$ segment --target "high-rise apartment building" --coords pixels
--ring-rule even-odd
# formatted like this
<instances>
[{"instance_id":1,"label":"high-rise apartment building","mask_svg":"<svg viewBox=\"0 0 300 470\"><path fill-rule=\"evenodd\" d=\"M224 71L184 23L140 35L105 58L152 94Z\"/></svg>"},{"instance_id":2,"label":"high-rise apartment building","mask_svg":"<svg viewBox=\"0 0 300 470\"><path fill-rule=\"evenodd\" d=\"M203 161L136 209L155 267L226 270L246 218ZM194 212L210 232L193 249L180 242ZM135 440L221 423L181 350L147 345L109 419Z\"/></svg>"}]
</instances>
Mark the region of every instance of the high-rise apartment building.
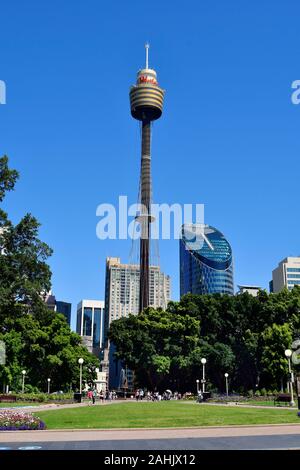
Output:
<instances>
[{"instance_id":1,"label":"high-rise apartment building","mask_svg":"<svg viewBox=\"0 0 300 470\"><path fill-rule=\"evenodd\" d=\"M197 294L207 294L218 293L234 295L233 270L233 259L231 246L223 234L215 228L208 225L200 224L187 224L182 227L182 236L180 240L180 296L188 293Z\"/></svg>"},{"instance_id":2,"label":"high-rise apartment building","mask_svg":"<svg viewBox=\"0 0 300 470\"><path fill-rule=\"evenodd\" d=\"M285 287L290 290L296 285L300 285L300 257L287 257L279 263L277 268L272 271L272 280L270 284L270 290L275 293L280 291Z\"/></svg>"},{"instance_id":3,"label":"high-rise apartment building","mask_svg":"<svg viewBox=\"0 0 300 470\"><path fill-rule=\"evenodd\" d=\"M106 259L105 301L105 332L112 321L131 314L135 315L139 313L140 268L139 265L122 264L119 258L113 258L111 257ZM165 309L170 299L171 285L170 276L163 274L160 270L159 266L149 266L149 305L155 307L161 307Z\"/></svg>"},{"instance_id":4,"label":"high-rise apartment building","mask_svg":"<svg viewBox=\"0 0 300 470\"><path fill-rule=\"evenodd\" d=\"M104 302L97 300L82 300L77 306L77 321L76 332L82 337L83 343L91 353L95 354L99 359L104 346Z\"/></svg>"},{"instance_id":5,"label":"high-rise apartment building","mask_svg":"<svg viewBox=\"0 0 300 470\"><path fill-rule=\"evenodd\" d=\"M104 352L104 361L102 361L102 370L109 374L109 388L120 388L125 371L120 361L115 361L113 355L115 346L108 343L107 336L108 329L112 321L117 320L130 314L138 315L140 306L139 300L140 286L140 269L139 265L122 264L119 258L108 257L106 261L105 302L105 327L106 349ZM156 308L161 307L165 309L170 300L171 290L171 285L170 276L163 274L158 266L149 266L149 305ZM128 390L132 388L133 373L129 368L126 372L126 379Z\"/></svg>"}]
</instances>

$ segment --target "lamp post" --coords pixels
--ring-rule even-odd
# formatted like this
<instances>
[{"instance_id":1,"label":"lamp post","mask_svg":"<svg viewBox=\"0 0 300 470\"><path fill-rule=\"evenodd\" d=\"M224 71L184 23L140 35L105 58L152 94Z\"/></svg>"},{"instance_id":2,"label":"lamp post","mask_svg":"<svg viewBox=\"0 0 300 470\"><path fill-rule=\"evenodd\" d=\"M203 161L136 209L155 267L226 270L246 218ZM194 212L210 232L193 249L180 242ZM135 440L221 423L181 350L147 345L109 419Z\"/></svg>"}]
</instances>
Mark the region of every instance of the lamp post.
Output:
<instances>
[{"instance_id":1,"label":"lamp post","mask_svg":"<svg viewBox=\"0 0 300 470\"><path fill-rule=\"evenodd\" d=\"M228 399L228 378L229 374L227 373L225 373L224 376L225 376L226 390L226 395Z\"/></svg>"},{"instance_id":2,"label":"lamp post","mask_svg":"<svg viewBox=\"0 0 300 470\"><path fill-rule=\"evenodd\" d=\"M295 404L293 397L293 374L291 368L291 360L292 352L290 349L286 349L285 352L285 356L286 356L288 360L289 376L289 384L291 396L290 406L294 406Z\"/></svg>"},{"instance_id":3,"label":"lamp post","mask_svg":"<svg viewBox=\"0 0 300 470\"><path fill-rule=\"evenodd\" d=\"M48 384L47 393L50 394L50 384L51 380L52 379L48 378L47 379Z\"/></svg>"},{"instance_id":4,"label":"lamp post","mask_svg":"<svg viewBox=\"0 0 300 470\"><path fill-rule=\"evenodd\" d=\"M26 370L22 370L22 393L24 393L25 381Z\"/></svg>"},{"instance_id":5,"label":"lamp post","mask_svg":"<svg viewBox=\"0 0 300 470\"><path fill-rule=\"evenodd\" d=\"M94 383L95 387L96 385L96 390L98 390L97 386L98 384L98 375L100 371L99 368L96 368L95 371L97 375L96 380Z\"/></svg>"},{"instance_id":6,"label":"lamp post","mask_svg":"<svg viewBox=\"0 0 300 470\"><path fill-rule=\"evenodd\" d=\"M80 366L80 375L79 382L80 380L80 384L79 391L81 396L82 392L82 365L84 361L84 359L83 358L79 358L78 361L78 362Z\"/></svg>"},{"instance_id":7,"label":"lamp post","mask_svg":"<svg viewBox=\"0 0 300 470\"><path fill-rule=\"evenodd\" d=\"M202 386L202 391L204 395L205 392L205 366L206 362L207 362L205 358L202 358L201 361L203 368Z\"/></svg>"}]
</instances>

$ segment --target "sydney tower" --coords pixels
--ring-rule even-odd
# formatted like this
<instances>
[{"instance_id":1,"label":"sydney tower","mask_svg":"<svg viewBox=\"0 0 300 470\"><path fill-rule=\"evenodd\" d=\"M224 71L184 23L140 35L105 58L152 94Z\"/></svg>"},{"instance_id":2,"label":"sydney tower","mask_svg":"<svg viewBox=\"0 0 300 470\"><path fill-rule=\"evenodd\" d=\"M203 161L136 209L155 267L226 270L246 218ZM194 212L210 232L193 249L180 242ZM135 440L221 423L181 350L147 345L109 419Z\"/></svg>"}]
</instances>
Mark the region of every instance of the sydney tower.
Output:
<instances>
[{"instance_id":1,"label":"sydney tower","mask_svg":"<svg viewBox=\"0 0 300 470\"><path fill-rule=\"evenodd\" d=\"M149 45L146 43L146 67L138 72L136 85L132 86L130 90L130 97L131 115L136 119L141 121L142 129L141 158L140 191L140 196L141 210L138 219L141 227L140 234L140 286L139 311L142 312L149 304L149 268L150 246L149 242L150 238L150 225L152 220L151 213L151 196L152 192L151 183L151 123L161 117L163 105L164 91L158 85L156 71L148 67L148 55Z\"/></svg>"}]
</instances>

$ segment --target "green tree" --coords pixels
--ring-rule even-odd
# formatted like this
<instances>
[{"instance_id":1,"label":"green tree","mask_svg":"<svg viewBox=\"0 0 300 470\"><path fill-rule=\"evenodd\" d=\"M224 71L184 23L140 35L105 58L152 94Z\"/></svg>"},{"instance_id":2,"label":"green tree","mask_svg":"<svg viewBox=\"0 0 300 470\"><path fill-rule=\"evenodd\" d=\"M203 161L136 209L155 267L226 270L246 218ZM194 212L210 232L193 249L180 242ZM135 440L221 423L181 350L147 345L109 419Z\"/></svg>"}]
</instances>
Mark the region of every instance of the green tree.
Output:
<instances>
[{"instance_id":1,"label":"green tree","mask_svg":"<svg viewBox=\"0 0 300 470\"><path fill-rule=\"evenodd\" d=\"M292 331L291 326L287 323L281 325L274 324L266 328L262 335L262 346L263 350L262 355L262 361L263 371L265 375L265 382L273 388L277 388L282 387L283 379L287 380L288 367L288 363L284 353L286 349L290 348L292 341Z\"/></svg>"},{"instance_id":2,"label":"green tree","mask_svg":"<svg viewBox=\"0 0 300 470\"><path fill-rule=\"evenodd\" d=\"M1 209L0 216L0 340L4 341L6 346L6 365L0 365L0 384L7 385L16 390L20 388L22 368L26 370L26 382L42 390L47 390L47 377L51 378L52 389L67 389L71 386L78 386L79 371L78 358L84 357L83 379L90 384L96 376L95 370L99 362L97 358L88 352L86 348L82 345L80 336L72 332L63 316L48 309L43 300L43 293L48 292L51 286L51 272L46 260L53 253L48 245L39 240L38 233L40 224L31 214L27 214L15 226L8 218L7 214ZM10 170L7 156L0 158L0 202L2 202L7 191L12 191L19 174L14 170Z\"/></svg>"},{"instance_id":3,"label":"green tree","mask_svg":"<svg viewBox=\"0 0 300 470\"><path fill-rule=\"evenodd\" d=\"M192 354L199 342L198 334L199 330L199 321L179 310L175 312L169 312L158 309L149 308L137 316L131 316L117 320L112 323L109 332L109 338L116 346L115 360L121 359L127 366L135 371L137 383L152 389L173 387L179 390L184 389L187 385L191 368Z\"/></svg>"}]
</instances>

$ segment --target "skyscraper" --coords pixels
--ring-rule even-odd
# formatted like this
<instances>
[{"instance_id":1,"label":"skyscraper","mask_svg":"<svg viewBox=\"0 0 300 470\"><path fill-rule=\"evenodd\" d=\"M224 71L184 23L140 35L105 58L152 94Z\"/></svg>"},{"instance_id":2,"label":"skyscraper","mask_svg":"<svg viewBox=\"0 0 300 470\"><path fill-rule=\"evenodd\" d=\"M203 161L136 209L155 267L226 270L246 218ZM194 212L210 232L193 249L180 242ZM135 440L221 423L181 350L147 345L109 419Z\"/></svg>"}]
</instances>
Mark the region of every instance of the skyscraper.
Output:
<instances>
[{"instance_id":1,"label":"skyscraper","mask_svg":"<svg viewBox=\"0 0 300 470\"><path fill-rule=\"evenodd\" d=\"M131 314L135 315L139 313L140 269L139 265L123 264L120 262L120 258L114 258L110 257L106 259L105 299L105 331L106 333L111 322L125 316ZM171 282L170 277L161 272L159 266L149 266L149 305L156 308L161 306L164 310L170 300Z\"/></svg>"},{"instance_id":2,"label":"skyscraper","mask_svg":"<svg viewBox=\"0 0 300 470\"><path fill-rule=\"evenodd\" d=\"M57 313L63 314L65 316L66 320L70 327L71 321L71 308L72 304L68 302L60 301L56 301L56 309Z\"/></svg>"},{"instance_id":3,"label":"skyscraper","mask_svg":"<svg viewBox=\"0 0 300 470\"><path fill-rule=\"evenodd\" d=\"M271 283L272 287L271 293L272 292L276 293L280 291L284 288L288 288L290 290L296 285L300 285L300 257L287 257L279 263L277 268L272 271L272 279Z\"/></svg>"},{"instance_id":4,"label":"skyscraper","mask_svg":"<svg viewBox=\"0 0 300 470\"><path fill-rule=\"evenodd\" d=\"M138 72L136 85L132 86L130 90L130 98L131 114L133 118L141 121L142 133L141 160L140 189L140 195L141 211L139 215L138 220L141 226L140 251L140 271L139 310L140 312L149 305L150 300L149 285L150 281L149 276L149 253L150 225L152 220L151 213L151 196L152 192L151 181L151 123L161 117L163 105L164 91L158 86L157 77L155 70L149 68L148 61L148 55L149 45L146 43L146 62L145 67Z\"/></svg>"},{"instance_id":5,"label":"skyscraper","mask_svg":"<svg viewBox=\"0 0 300 470\"><path fill-rule=\"evenodd\" d=\"M215 228L208 225L199 225L187 224L182 227L182 237L180 240L180 296L188 293L197 294L205 294L218 293L234 295L233 270L233 259L231 246L223 234Z\"/></svg>"},{"instance_id":6,"label":"skyscraper","mask_svg":"<svg viewBox=\"0 0 300 470\"><path fill-rule=\"evenodd\" d=\"M62 301L57 301L55 296L52 292L51 289L47 294L43 294L44 301L47 306L49 309L61 314L64 315L69 326L71 325L71 310L72 304L68 302Z\"/></svg>"},{"instance_id":7,"label":"skyscraper","mask_svg":"<svg viewBox=\"0 0 300 470\"><path fill-rule=\"evenodd\" d=\"M106 263L105 298L105 343L104 359L102 362L102 371L106 371L109 376L109 388L119 388L124 376L125 370L120 361L115 361L113 354L115 349L113 345L108 342L107 335L108 329L112 321L128 316L130 314L136 315L139 313L140 271L139 265L122 264L119 258L107 258ZM171 286L170 277L162 273L158 266L149 266L149 299L150 305L156 308L161 306L164 310L170 300ZM132 382L133 376L131 370L126 369L126 379L129 389L132 388Z\"/></svg>"},{"instance_id":8,"label":"skyscraper","mask_svg":"<svg viewBox=\"0 0 300 470\"><path fill-rule=\"evenodd\" d=\"M77 304L77 321L76 332L82 337L83 343L91 353L95 354L99 359L104 346L104 302L97 300L83 300Z\"/></svg>"}]
</instances>

